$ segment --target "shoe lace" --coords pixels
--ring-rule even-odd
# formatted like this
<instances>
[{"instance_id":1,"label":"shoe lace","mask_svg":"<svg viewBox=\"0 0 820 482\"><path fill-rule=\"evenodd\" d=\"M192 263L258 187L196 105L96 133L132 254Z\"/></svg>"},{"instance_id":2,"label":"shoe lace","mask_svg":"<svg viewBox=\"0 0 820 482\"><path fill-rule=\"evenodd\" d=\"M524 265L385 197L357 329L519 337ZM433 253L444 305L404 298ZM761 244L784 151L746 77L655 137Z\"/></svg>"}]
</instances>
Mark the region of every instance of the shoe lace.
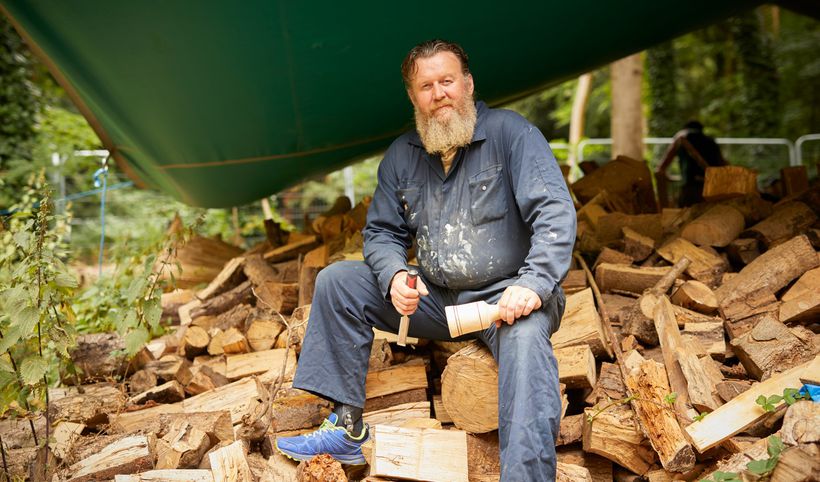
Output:
<instances>
[{"instance_id":1,"label":"shoe lace","mask_svg":"<svg viewBox=\"0 0 820 482\"><path fill-rule=\"evenodd\" d=\"M312 438L320 434L323 434L327 432L342 429L331 422L329 420L325 419L317 430L311 433L304 435L309 438Z\"/></svg>"}]
</instances>

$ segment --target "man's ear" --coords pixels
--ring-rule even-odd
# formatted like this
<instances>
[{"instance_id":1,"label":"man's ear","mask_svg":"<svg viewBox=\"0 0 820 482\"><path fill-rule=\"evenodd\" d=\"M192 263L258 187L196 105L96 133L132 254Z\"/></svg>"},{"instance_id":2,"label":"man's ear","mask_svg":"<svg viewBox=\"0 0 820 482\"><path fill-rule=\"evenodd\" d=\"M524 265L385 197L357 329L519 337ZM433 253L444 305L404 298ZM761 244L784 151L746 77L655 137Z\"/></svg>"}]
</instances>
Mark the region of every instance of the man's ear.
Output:
<instances>
[{"instance_id":1,"label":"man's ear","mask_svg":"<svg viewBox=\"0 0 820 482\"><path fill-rule=\"evenodd\" d=\"M469 95L473 95L474 91L474 83L473 78L471 74L466 74L465 77L465 83L466 83Z\"/></svg>"},{"instance_id":2,"label":"man's ear","mask_svg":"<svg viewBox=\"0 0 820 482\"><path fill-rule=\"evenodd\" d=\"M407 94L409 99L414 106L416 105L416 101L413 94L411 89L407 87L406 92Z\"/></svg>"}]
</instances>

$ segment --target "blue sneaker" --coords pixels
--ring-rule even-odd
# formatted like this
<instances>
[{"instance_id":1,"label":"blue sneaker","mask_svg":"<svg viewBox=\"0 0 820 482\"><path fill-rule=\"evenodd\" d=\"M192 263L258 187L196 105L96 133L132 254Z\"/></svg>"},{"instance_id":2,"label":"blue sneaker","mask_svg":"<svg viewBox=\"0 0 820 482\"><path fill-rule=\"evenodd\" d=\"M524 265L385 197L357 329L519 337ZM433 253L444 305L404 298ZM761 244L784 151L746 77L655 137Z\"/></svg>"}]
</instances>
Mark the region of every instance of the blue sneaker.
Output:
<instances>
[{"instance_id":1,"label":"blue sneaker","mask_svg":"<svg viewBox=\"0 0 820 482\"><path fill-rule=\"evenodd\" d=\"M297 461L308 461L318 454L328 454L341 463L349 465L361 465L367 463L361 451L361 445L369 439L369 427L365 424L361 436L353 437L342 427L336 425L338 417L334 412L328 417L317 430L311 433L298 436L276 438L276 449L286 456Z\"/></svg>"}]
</instances>

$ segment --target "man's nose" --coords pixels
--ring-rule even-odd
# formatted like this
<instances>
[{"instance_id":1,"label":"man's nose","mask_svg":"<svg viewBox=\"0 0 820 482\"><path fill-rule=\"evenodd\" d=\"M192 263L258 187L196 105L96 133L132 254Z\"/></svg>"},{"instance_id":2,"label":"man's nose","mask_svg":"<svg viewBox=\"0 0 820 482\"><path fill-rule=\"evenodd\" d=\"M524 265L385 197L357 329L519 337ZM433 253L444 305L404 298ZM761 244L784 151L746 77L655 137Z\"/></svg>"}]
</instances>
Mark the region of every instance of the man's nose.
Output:
<instances>
[{"instance_id":1,"label":"man's nose","mask_svg":"<svg viewBox=\"0 0 820 482\"><path fill-rule=\"evenodd\" d=\"M446 95L444 88L439 84L435 84L433 88L433 93L435 100L440 100L447 96Z\"/></svg>"}]
</instances>

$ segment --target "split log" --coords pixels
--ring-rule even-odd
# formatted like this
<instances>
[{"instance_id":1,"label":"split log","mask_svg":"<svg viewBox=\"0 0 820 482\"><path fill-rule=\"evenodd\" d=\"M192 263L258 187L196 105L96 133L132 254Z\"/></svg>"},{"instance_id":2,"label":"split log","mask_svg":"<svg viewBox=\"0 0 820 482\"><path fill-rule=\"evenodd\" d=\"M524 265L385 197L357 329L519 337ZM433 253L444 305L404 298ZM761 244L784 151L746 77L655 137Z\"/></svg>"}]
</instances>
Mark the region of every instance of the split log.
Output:
<instances>
[{"instance_id":1,"label":"split log","mask_svg":"<svg viewBox=\"0 0 820 482\"><path fill-rule=\"evenodd\" d=\"M613 465L611 461L595 454L585 452L579 448L575 448L561 447L557 452L557 461L564 463L569 463L581 466L587 468L590 472L593 482L613 482Z\"/></svg>"},{"instance_id":2,"label":"split log","mask_svg":"<svg viewBox=\"0 0 820 482\"><path fill-rule=\"evenodd\" d=\"M423 364L415 363L404 363L406 364L395 365L386 369L369 372L366 377L365 390L367 399L371 399L416 389L427 389L427 377L425 368Z\"/></svg>"},{"instance_id":3,"label":"split log","mask_svg":"<svg viewBox=\"0 0 820 482\"><path fill-rule=\"evenodd\" d=\"M738 237L745 227L745 220L742 213L733 207L725 204L719 204L712 207L685 226L681 232L681 237L699 246L706 246L725 247Z\"/></svg>"},{"instance_id":4,"label":"split log","mask_svg":"<svg viewBox=\"0 0 820 482\"><path fill-rule=\"evenodd\" d=\"M727 263L720 257L696 246L690 242L682 238L676 238L666 243L657 250L658 254L671 263L675 263L685 256L691 261L685 272L695 279L711 287L718 286L720 283L722 275L728 268Z\"/></svg>"},{"instance_id":5,"label":"split log","mask_svg":"<svg viewBox=\"0 0 820 482\"><path fill-rule=\"evenodd\" d=\"M733 350L749 374L756 379L763 380L775 373L781 372L813 358L818 353L818 347L814 342L814 334L800 326L791 329L770 317L760 322L746 334L732 340L731 345Z\"/></svg>"},{"instance_id":6,"label":"split log","mask_svg":"<svg viewBox=\"0 0 820 482\"><path fill-rule=\"evenodd\" d=\"M818 219L814 211L805 204L798 201L793 201L776 206L771 216L743 232L740 236L747 238L755 238L763 247L770 248L788 240L808 230Z\"/></svg>"},{"instance_id":7,"label":"split log","mask_svg":"<svg viewBox=\"0 0 820 482\"><path fill-rule=\"evenodd\" d=\"M285 348L290 346L297 354L301 352L302 343L305 337L311 309L311 305L304 305L294 309L289 321L290 331L285 330L280 334L275 343L274 348Z\"/></svg>"},{"instance_id":8,"label":"split log","mask_svg":"<svg viewBox=\"0 0 820 482\"><path fill-rule=\"evenodd\" d=\"M451 424L453 423L452 419L444 406L441 395L433 395L433 408L434 414L437 420L444 424Z\"/></svg>"},{"instance_id":9,"label":"split log","mask_svg":"<svg viewBox=\"0 0 820 482\"><path fill-rule=\"evenodd\" d=\"M214 482L213 476L211 470L193 469L180 469L176 470L151 470L134 475L116 475L113 482Z\"/></svg>"},{"instance_id":10,"label":"split log","mask_svg":"<svg viewBox=\"0 0 820 482\"><path fill-rule=\"evenodd\" d=\"M498 481L500 474L499 440L497 431L484 434L467 434L468 470L468 477L471 482L492 481Z\"/></svg>"},{"instance_id":11,"label":"split log","mask_svg":"<svg viewBox=\"0 0 820 482\"><path fill-rule=\"evenodd\" d=\"M321 267L311 266L307 264L303 264L301 268L298 283L298 292L297 305L300 306L312 303L313 296L315 291L315 283L318 275L322 268Z\"/></svg>"},{"instance_id":12,"label":"split log","mask_svg":"<svg viewBox=\"0 0 820 482\"><path fill-rule=\"evenodd\" d=\"M139 435L123 438L107 446L100 451L71 466L68 471L71 475L66 479L71 482L80 482L111 479L118 474L126 474L135 473L153 468L156 438L151 434L147 435Z\"/></svg>"},{"instance_id":13,"label":"split log","mask_svg":"<svg viewBox=\"0 0 820 482\"><path fill-rule=\"evenodd\" d=\"M219 328L212 328L209 332L210 339L209 344L207 349L207 353L212 356L224 355L223 346L224 331Z\"/></svg>"},{"instance_id":14,"label":"split log","mask_svg":"<svg viewBox=\"0 0 820 482\"><path fill-rule=\"evenodd\" d=\"M172 424L163 438L157 440L156 452L157 456L156 469L179 469L196 468L205 453L211 446L211 441L206 433L182 419L177 419Z\"/></svg>"},{"instance_id":15,"label":"split log","mask_svg":"<svg viewBox=\"0 0 820 482\"><path fill-rule=\"evenodd\" d=\"M129 405L142 405L148 402L153 401L160 403L174 403L184 399L184 390L178 381L172 380L141 393L127 400Z\"/></svg>"},{"instance_id":16,"label":"split log","mask_svg":"<svg viewBox=\"0 0 820 482\"><path fill-rule=\"evenodd\" d=\"M820 265L817 254L804 234L771 249L746 266L736 277L726 282L714 292L719 302L722 316L733 320L746 317L753 313L755 309L776 301L774 294L803 273Z\"/></svg>"},{"instance_id":17,"label":"split log","mask_svg":"<svg viewBox=\"0 0 820 482\"><path fill-rule=\"evenodd\" d=\"M622 399L626 397L626 389L624 385L620 369L617 364L603 362L600 371L595 387L585 401L591 405L597 405L601 402L607 403L611 400Z\"/></svg>"},{"instance_id":18,"label":"split log","mask_svg":"<svg viewBox=\"0 0 820 482\"><path fill-rule=\"evenodd\" d=\"M665 398L671 391L663 365L651 360L644 360L638 353L633 351L625 359L628 374L625 380L625 384L635 398L632 403L636 413L646 431L646 435L659 457L662 466L669 471L683 472L691 469L695 463L695 454L673 413L665 407Z\"/></svg>"},{"instance_id":19,"label":"split log","mask_svg":"<svg viewBox=\"0 0 820 482\"><path fill-rule=\"evenodd\" d=\"M666 267L649 268L645 267L633 267L603 263L598 266L595 273L595 280L599 288L603 292L623 291L638 294L655 285L664 275L670 271L670 268Z\"/></svg>"},{"instance_id":20,"label":"split log","mask_svg":"<svg viewBox=\"0 0 820 482\"><path fill-rule=\"evenodd\" d=\"M296 482L347 482L348 479L340 463L328 454L321 454L308 461L299 463L296 474Z\"/></svg>"},{"instance_id":21,"label":"split log","mask_svg":"<svg viewBox=\"0 0 820 482\"><path fill-rule=\"evenodd\" d=\"M373 429L375 442L372 455L371 476L393 477L417 480L442 480L468 482L467 441L465 432L453 430L415 429L376 425Z\"/></svg>"},{"instance_id":22,"label":"split log","mask_svg":"<svg viewBox=\"0 0 820 482\"><path fill-rule=\"evenodd\" d=\"M157 378L155 372L143 369L134 373L128 380L129 393L136 394L144 392L156 386L157 386Z\"/></svg>"},{"instance_id":23,"label":"split log","mask_svg":"<svg viewBox=\"0 0 820 482\"><path fill-rule=\"evenodd\" d=\"M582 466L557 462L556 465L556 482L593 482L593 478L589 470Z\"/></svg>"},{"instance_id":24,"label":"split log","mask_svg":"<svg viewBox=\"0 0 820 482\"><path fill-rule=\"evenodd\" d=\"M715 384L720 381L719 370L717 380L714 376L714 373L708 371L699 358L688 349L678 349L678 361L684 378L686 383L689 402L698 412L710 412L714 410L722 404L722 402L716 393Z\"/></svg>"},{"instance_id":25,"label":"split log","mask_svg":"<svg viewBox=\"0 0 820 482\"><path fill-rule=\"evenodd\" d=\"M569 388L594 388L596 380L596 368L594 355L588 345L578 345L554 350L554 354L558 364L559 378L560 382L565 384Z\"/></svg>"},{"instance_id":26,"label":"split log","mask_svg":"<svg viewBox=\"0 0 820 482\"><path fill-rule=\"evenodd\" d=\"M298 430L318 426L331 412L331 402L310 393L297 389L290 388L279 392L273 402L271 430L275 432Z\"/></svg>"},{"instance_id":27,"label":"split log","mask_svg":"<svg viewBox=\"0 0 820 482\"><path fill-rule=\"evenodd\" d=\"M82 432L86 427L85 425L66 421L58 421L55 425L51 434L52 440L49 441L49 447L52 453L60 459L66 459L72 450L75 443L80 437ZM4 436L3 441L4 447L7 443L7 440Z\"/></svg>"},{"instance_id":28,"label":"split log","mask_svg":"<svg viewBox=\"0 0 820 482\"><path fill-rule=\"evenodd\" d=\"M388 368L392 363L393 359L392 350L389 343L384 338L375 338L372 343L371 347L371 351L368 364L368 371Z\"/></svg>"},{"instance_id":29,"label":"split log","mask_svg":"<svg viewBox=\"0 0 820 482\"><path fill-rule=\"evenodd\" d=\"M250 351L248 343L245 337L241 331L234 327L232 327L223 333L221 338L222 352L227 355L231 355L248 353Z\"/></svg>"},{"instance_id":30,"label":"split log","mask_svg":"<svg viewBox=\"0 0 820 482\"><path fill-rule=\"evenodd\" d=\"M623 227L622 229L624 237L624 251L626 255L630 257L636 262L640 262L646 259L654 251L655 245L655 240L647 236L641 234L629 227Z\"/></svg>"},{"instance_id":31,"label":"split log","mask_svg":"<svg viewBox=\"0 0 820 482\"><path fill-rule=\"evenodd\" d=\"M820 286L818 286L815 291L809 292L804 292L788 300L780 305L778 317L781 322L786 323L807 323L820 319Z\"/></svg>"},{"instance_id":32,"label":"split log","mask_svg":"<svg viewBox=\"0 0 820 482\"><path fill-rule=\"evenodd\" d=\"M730 199L722 202L722 204L730 206L736 209L743 214L746 225L752 225L771 215L773 209L771 202L762 199L758 193L756 193Z\"/></svg>"},{"instance_id":33,"label":"split log","mask_svg":"<svg viewBox=\"0 0 820 482\"><path fill-rule=\"evenodd\" d=\"M757 258L761 254L757 240L752 238L738 238L729 243L726 248L726 252L731 262L738 266L744 266L750 263Z\"/></svg>"},{"instance_id":34,"label":"split log","mask_svg":"<svg viewBox=\"0 0 820 482\"><path fill-rule=\"evenodd\" d=\"M627 406L617 405L598 412L601 407L585 408L584 413L585 421L592 417L592 421L584 423L583 442L583 452L593 453L606 458L638 474L646 473L651 467L655 459L655 453L645 442L645 438L636 424L634 411Z\"/></svg>"},{"instance_id":35,"label":"split log","mask_svg":"<svg viewBox=\"0 0 820 482\"><path fill-rule=\"evenodd\" d=\"M236 437L249 442L260 442L271 425L272 419L272 404L271 395L268 389L261 383L257 377L252 377L257 385L257 396L251 399L240 420L240 424L235 429Z\"/></svg>"},{"instance_id":36,"label":"split log","mask_svg":"<svg viewBox=\"0 0 820 482\"><path fill-rule=\"evenodd\" d=\"M717 409L702 420L694 422L685 429L697 450L701 453L742 431L769 414L754 401L761 395L768 396L775 394L782 393L785 388L795 388L803 385L799 377L806 376L820 376L820 356L816 356L814 359L784 372L774 375L765 381L754 385L748 390Z\"/></svg>"},{"instance_id":37,"label":"split log","mask_svg":"<svg viewBox=\"0 0 820 482\"><path fill-rule=\"evenodd\" d=\"M791 445L814 443L820 443L820 404L809 400L799 401L788 407L784 416L781 431L781 437L784 444Z\"/></svg>"},{"instance_id":38,"label":"split log","mask_svg":"<svg viewBox=\"0 0 820 482\"><path fill-rule=\"evenodd\" d=\"M240 329L240 331L244 331L245 329L246 322L254 317L256 313L256 309L252 306L246 303L242 303L234 306L221 314L217 315L216 319L211 326L211 330L217 328L223 331L225 331L233 327Z\"/></svg>"},{"instance_id":39,"label":"split log","mask_svg":"<svg viewBox=\"0 0 820 482\"><path fill-rule=\"evenodd\" d=\"M320 245L321 241L317 235L309 235L297 241L292 242L280 247L267 251L264 255L264 259L271 263L275 263L289 260L297 258L299 254L304 254Z\"/></svg>"},{"instance_id":40,"label":"split log","mask_svg":"<svg viewBox=\"0 0 820 482\"><path fill-rule=\"evenodd\" d=\"M214 478L214 482L242 482L252 480L250 470L246 458L247 448L244 442L240 441L236 441L229 445L218 450L214 451L209 454L210 467Z\"/></svg>"},{"instance_id":41,"label":"split log","mask_svg":"<svg viewBox=\"0 0 820 482\"><path fill-rule=\"evenodd\" d=\"M472 343L450 357L442 375L442 400L445 408L456 426L471 433L485 433L498 428L498 372L497 365L490 351L477 341Z\"/></svg>"},{"instance_id":42,"label":"split log","mask_svg":"<svg viewBox=\"0 0 820 482\"><path fill-rule=\"evenodd\" d=\"M217 239L206 238L201 236L195 236L176 250L175 256L168 260L170 267L180 263L182 270L173 272L177 288L192 288L204 283L208 283L215 279L221 272L226 263L243 253L241 249ZM170 277L171 270L162 270L162 278ZM201 299L207 296L200 296Z\"/></svg>"},{"instance_id":43,"label":"split log","mask_svg":"<svg viewBox=\"0 0 820 482\"><path fill-rule=\"evenodd\" d=\"M80 382L88 382L96 380L103 380L126 375L128 358L124 355L125 347L123 339L116 333L98 333L78 336L77 339L77 346L70 351L70 356L75 367L80 370Z\"/></svg>"},{"instance_id":44,"label":"split log","mask_svg":"<svg viewBox=\"0 0 820 482\"><path fill-rule=\"evenodd\" d=\"M718 395L724 402L728 402L747 390L752 386L751 382L743 380L728 380L715 384L715 390Z\"/></svg>"},{"instance_id":45,"label":"split log","mask_svg":"<svg viewBox=\"0 0 820 482\"><path fill-rule=\"evenodd\" d=\"M595 356L606 356L610 358L613 356L609 343L601 323L601 319L596 309L591 287L566 297L566 305L560 328L550 337L554 349L580 345L589 345Z\"/></svg>"},{"instance_id":46,"label":"split log","mask_svg":"<svg viewBox=\"0 0 820 482\"><path fill-rule=\"evenodd\" d=\"M200 300L205 300L221 294L228 291L241 283L245 280L245 275L241 268L244 262L244 257L238 256L231 259L221 267L220 271L209 279L209 283L207 287L199 291L196 296Z\"/></svg>"},{"instance_id":47,"label":"split log","mask_svg":"<svg viewBox=\"0 0 820 482\"><path fill-rule=\"evenodd\" d=\"M158 378L166 382L175 380L184 386L191 380L190 366L191 362L184 358L177 355L170 354L164 356L158 360L149 363L146 368L154 372Z\"/></svg>"},{"instance_id":48,"label":"split log","mask_svg":"<svg viewBox=\"0 0 820 482\"><path fill-rule=\"evenodd\" d=\"M244 273L254 286L260 286L268 282L274 281L281 281L281 277L280 272L269 263L259 254L253 254L245 257L243 268Z\"/></svg>"},{"instance_id":49,"label":"split log","mask_svg":"<svg viewBox=\"0 0 820 482\"><path fill-rule=\"evenodd\" d=\"M715 201L740 196L757 193L757 175L756 171L740 166L719 166L717 167L707 167L705 172L703 196L706 201Z\"/></svg>"},{"instance_id":50,"label":"split log","mask_svg":"<svg viewBox=\"0 0 820 482\"><path fill-rule=\"evenodd\" d=\"M289 283L269 282L256 288L255 293L259 302L264 306L274 311L284 314L290 314L298 305L298 295L299 283Z\"/></svg>"},{"instance_id":51,"label":"split log","mask_svg":"<svg viewBox=\"0 0 820 482\"><path fill-rule=\"evenodd\" d=\"M278 376L285 360L287 350L287 364L285 372L285 381L292 380L296 365L296 357L292 350L280 349L276 349L229 356L226 359L226 377L230 380L235 380L257 374L261 374L271 371L273 376Z\"/></svg>"},{"instance_id":52,"label":"split log","mask_svg":"<svg viewBox=\"0 0 820 482\"><path fill-rule=\"evenodd\" d=\"M583 270L572 270L571 268L568 272L566 277L561 285L566 295L570 295L586 289L588 286L586 276Z\"/></svg>"},{"instance_id":53,"label":"split log","mask_svg":"<svg viewBox=\"0 0 820 482\"><path fill-rule=\"evenodd\" d=\"M782 296L780 301L788 302L801 297L807 293L814 293L820 290L820 267L806 271Z\"/></svg>"},{"instance_id":54,"label":"split log","mask_svg":"<svg viewBox=\"0 0 820 482\"><path fill-rule=\"evenodd\" d=\"M125 406L126 398L120 390L108 384L82 386L83 393L76 393L51 401L48 408L50 420L61 420L84 424L91 428L97 428L108 423L110 414L115 414L121 411Z\"/></svg>"},{"instance_id":55,"label":"split log","mask_svg":"<svg viewBox=\"0 0 820 482\"><path fill-rule=\"evenodd\" d=\"M690 280L685 282L673 292L670 298L671 302L679 306L701 313L709 315L716 313L718 309L718 304L717 299L714 293L708 286L701 282L693 280Z\"/></svg>"},{"instance_id":56,"label":"split log","mask_svg":"<svg viewBox=\"0 0 820 482\"><path fill-rule=\"evenodd\" d=\"M726 345L725 341L723 323L719 322L693 323L687 323L681 333L685 342L691 339L697 340L703 349L704 353L716 359L722 360L726 352Z\"/></svg>"},{"instance_id":57,"label":"split log","mask_svg":"<svg viewBox=\"0 0 820 482\"><path fill-rule=\"evenodd\" d=\"M593 270L597 270L597 267L604 263L609 264L631 266L634 260L629 256L619 251L605 246L599 253L593 266Z\"/></svg>"},{"instance_id":58,"label":"split log","mask_svg":"<svg viewBox=\"0 0 820 482\"><path fill-rule=\"evenodd\" d=\"M690 419L688 412L688 392L686 379L680 365L679 360L681 351L687 353L679 330L671 304L666 296L661 296L656 303L653 316L654 324L657 332L671 391L678 394L674 404L675 410L679 419L684 422Z\"/></svg>"},{"instance_id":59,"label":"split log","mask_svg":"<svg viewBox=\"0 0 820 482\"><path fill-rule=\"evenodd\" d=\"M809 189L809 182L807 168L804 164L797 166L791 166L785 167L780 170L780 177L782 185L784 197L799 194Z\"/></svg>"},{"instance_id":60,"label":"split log","mask_svg":"<svg viewBox=\"0 0 820 482\"><path fill-rule=\"evenodd\" d=\"M230 412L226 410L220 411L204 412L170 413L161 414L157 417L151 417L140 429L147 433L154 433L159 437L163 438L170 432L171 428L183 422L205 433L209 440L209 446L214 446L222 442L230 443L235 440L234 430Z\"/></svg>"},{"instance_id":61,"label":"split log","mask_svg":"<svg viewBox=\"0 0 820 482\"><path fill-rule=\"evenodd\" d=\"M161 294L162 315L161 320L171 320L171 324L180 324L179 310L182 306L194 300L195 298L195 293L191 290L177 289L171 292Z\"/></svg>"},{"instance_id":62,"label":"split log","mask_svg":"<svg viewBox=\"0 0 820 482\"><path fill-rule=\"evenodd\" d=\"M403 404L414 402L425 401L428 399L426 388L416 388L376 397L371 397L366 399L364 410L366 412L379 410L393 406Z\"/></svg>"},{"instance_id":63,"label":"split log","mask_svg":"<svg viewBox=\"0 0 820 482\"><path fill-rule=\"evenodd\" d=\"M269 318L257 315L256 319L251 322L247 331L246 336L251 349L254 351L261 351L271 349L274 345L278 336L285 330L284 324L275 320L273 316Z\"/></svg>"},{"instance_id":64,"label":"split log","mask_svg":"<svg viewBox=\"0 0 820 482\"><path fill-rule=\"evenodd\" d=\"M623 229L628 228L641 235L656 241L662 239L663 233L660 214L648 214L632 215L621 212L613 212L601 217L598 221L598 225L595 234L597 241L603 245L613 246L621 241L623 234Z\"/></svg>"},{"instance_id":65,"label":"split log","mask_svg":"<svg viewBox=\"0 0 820 482\"><path fill-rule=\"evenodd\" d=\"M186 328L182 343L185 356L189 358L200 355L206 352L210 341L210 337L204 328L197 326L190 326Z\"/></svg>"},{"instance_id":66,"label":"split log","mask_svg":"<svg viewBox=\"0 0 820 482\"><path fill-rule=\"evenodd\" d=\"M560 422L559 433L556 442L556 446L567 445L582 441L583 433L583 426L585 422L584 414L579 414L577 415L565 416Z\"/></svg>"},{"instance_id":67,"label":"split log","mask_svg":"<svg viewBox=\"0 0 820 482\"><path fill-rule=\"evenodd\" d=\"M240 304L249 304L253 301L252 283L249 281L245 281L230 289L203 301L189 312L192 318L196 318L209 315L214 316L221 314Z\"/></svg>"},{"instance_id":68,"label":"split log","mask_svg":"<svg viewBox=\"0 0 820 482\"><path fill-rule=\"evenodd\" d=\"M431 412L430 401L424 401L422 402L415 402L398 405L379 410L363 413L363 420L372 427L378 425L386 425L397 426L409 420L419 418L429 418Z\"/></svg>"},{"instance_id":69,"label":"split log","mask_svg":"<svg viewBox=\"0 0 820 482\"><path fill-rule=\"evenodd\" d=\"M771 477L771 482L794 482L799 481L804 482L820 480L820 447L816 444L808 444L789 448L782 452L778 460Z\"/></svg>"}]
</instances>

